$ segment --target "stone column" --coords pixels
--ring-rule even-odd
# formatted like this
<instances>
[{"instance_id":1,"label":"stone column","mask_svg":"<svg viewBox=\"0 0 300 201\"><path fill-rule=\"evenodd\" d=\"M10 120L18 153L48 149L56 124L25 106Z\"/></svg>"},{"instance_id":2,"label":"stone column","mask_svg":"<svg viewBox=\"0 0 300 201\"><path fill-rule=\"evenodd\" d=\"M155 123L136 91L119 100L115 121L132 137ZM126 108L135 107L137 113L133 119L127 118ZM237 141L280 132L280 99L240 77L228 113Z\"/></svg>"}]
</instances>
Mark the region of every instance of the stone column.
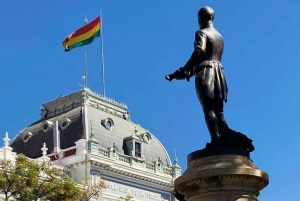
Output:
<instances>
[{"instance_id":1,"label":"stone column","mask_svg":"<svg viewBox=\"0 0 300 201\"><path fill-rule=\"evenodd\" d=\"M210 156L198 158L194 158L190 161L188 161L188 166L183 175L176 179L174 183L175 189L179 194L184 195L184 200L189 201L257 201L260 191L269 184L268 174L260 170L255 166L250 158L240 155L213 155L215 156Z\"/></svg>"}]
</instances>

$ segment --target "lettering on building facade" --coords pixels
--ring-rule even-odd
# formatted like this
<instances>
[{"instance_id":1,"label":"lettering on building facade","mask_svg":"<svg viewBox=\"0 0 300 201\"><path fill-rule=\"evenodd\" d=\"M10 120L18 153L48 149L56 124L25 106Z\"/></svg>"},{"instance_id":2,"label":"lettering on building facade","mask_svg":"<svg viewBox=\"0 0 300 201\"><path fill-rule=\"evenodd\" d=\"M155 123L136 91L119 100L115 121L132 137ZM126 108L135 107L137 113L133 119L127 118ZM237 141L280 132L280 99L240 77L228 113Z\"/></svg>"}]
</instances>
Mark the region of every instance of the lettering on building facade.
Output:
<instances>
[{"instance_id":1,"label":"lettering on building facade","mask_svg":"<svg viewBox=\"0 0 300 201\"><path fill-rule=\"evenodd\" d=\"M141 199L151 201L169 201L169 199L167 199L163 198L161 194L140 189L124 185L115 183L114 182L106 181L107 187L104 191L105 194L105 192L109 193L111 192L118 195L123 196L129 195L133 197L134 199L141 200Z\"/></svg>"}]
</instances>

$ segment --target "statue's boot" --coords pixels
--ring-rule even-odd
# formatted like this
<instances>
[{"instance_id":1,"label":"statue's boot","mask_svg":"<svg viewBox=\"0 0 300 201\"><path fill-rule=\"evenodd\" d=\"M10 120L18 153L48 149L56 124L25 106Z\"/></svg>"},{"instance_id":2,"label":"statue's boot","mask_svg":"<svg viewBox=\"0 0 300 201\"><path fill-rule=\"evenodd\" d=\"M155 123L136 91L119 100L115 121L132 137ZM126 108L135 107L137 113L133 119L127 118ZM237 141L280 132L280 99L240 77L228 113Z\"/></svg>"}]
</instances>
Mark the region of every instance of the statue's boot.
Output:
<instances>
[{"instance_id":1,"label":"statue's boot","mask_svg":"<svg viewBox=\"0 0 300 201\"><path fill-rule=\"evenodd\" d=\"M224 117L223 112L219 114L217 114L218 124L218 130L220 135L220 139L222 136L226 131L226 130L228 127L227 123Z\"/></svg>"},{"instance_id":2,"label":"statue's boot","mask_svg":"<svg viewBox=\"0 0 300 201\"><path fill-rule=\"evenodd\" d=\"M218 120L216 116L214 111L210 111L205 113L205 119L207 127L209 131L211 137L211 141L210 145L213 146L218 146L219 144L219 138L220 136L218 128Z\"/></svg>"},{"instance_id":3,"label":"statue's boot","mask_svg":"<svg viewBox=\"0 0 300 201\"><path fill-rule=\"evenodd\" d=\"M253 141L245 135L243 133L233 130L228 127L226 127L224 133L220 139L220 144L221 146L238 147L244 148L249 152L251 152L255 150L255 149L252 143Z\"/></svg>"}]
</instances>

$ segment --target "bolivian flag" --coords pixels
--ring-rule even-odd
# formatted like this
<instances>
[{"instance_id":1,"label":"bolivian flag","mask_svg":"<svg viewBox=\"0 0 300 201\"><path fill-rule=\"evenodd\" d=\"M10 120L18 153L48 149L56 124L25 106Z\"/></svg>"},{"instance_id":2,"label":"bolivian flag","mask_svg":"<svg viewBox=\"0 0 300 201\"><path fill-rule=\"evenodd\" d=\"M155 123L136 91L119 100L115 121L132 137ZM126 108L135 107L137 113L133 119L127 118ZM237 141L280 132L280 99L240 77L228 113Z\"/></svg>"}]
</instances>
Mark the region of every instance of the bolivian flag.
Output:
<instances>
[{"instance_id":1,"label":"bolivian flag","mask_svg":"<svg viewBox=\"0 0 300 201\"><path fill-rule=\"evenodd\" d=\"M100 36L100 27L101 29L100 21L100 17L97 17L97 18L79 29L70 34L62 43L62 44L67 52L77 47L87 45L93 42L93 41L96 37Z\"/></svg>"}]
</instances>

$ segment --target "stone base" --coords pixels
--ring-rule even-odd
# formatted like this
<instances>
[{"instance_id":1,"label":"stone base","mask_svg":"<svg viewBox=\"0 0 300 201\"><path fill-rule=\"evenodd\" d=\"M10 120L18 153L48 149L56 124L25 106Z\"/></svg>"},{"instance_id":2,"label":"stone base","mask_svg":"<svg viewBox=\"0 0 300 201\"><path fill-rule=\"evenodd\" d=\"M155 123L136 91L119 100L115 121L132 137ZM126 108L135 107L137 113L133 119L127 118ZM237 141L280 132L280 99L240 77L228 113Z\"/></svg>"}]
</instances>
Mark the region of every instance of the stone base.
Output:
<instances>
[{"instance_id":1,"label":"stone base","mask_svg":"<svg viewBox=\"0 0 300 201\"><path fill-rule=\"evenodd\" d=\"M196 159L189 162L187 169L182 176L178 177L175 181L175 190L180 194L184 195L184 199L187 201L256 201L260 191L270 182L267 173L260 170L253 164L252 160L247 157L238 155L215 155L217 156L212 156Z\"/></svg>"}]
</instances>

